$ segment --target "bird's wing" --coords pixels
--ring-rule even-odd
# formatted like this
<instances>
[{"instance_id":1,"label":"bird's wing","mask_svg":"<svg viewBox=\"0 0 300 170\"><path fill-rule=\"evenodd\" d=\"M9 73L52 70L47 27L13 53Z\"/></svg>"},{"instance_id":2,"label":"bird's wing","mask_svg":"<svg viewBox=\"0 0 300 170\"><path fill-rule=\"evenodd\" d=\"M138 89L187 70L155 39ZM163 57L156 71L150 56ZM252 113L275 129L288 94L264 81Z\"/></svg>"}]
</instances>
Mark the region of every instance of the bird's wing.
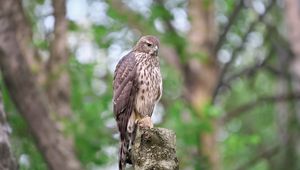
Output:
<instances>
[{"instance_id":1,"label":"bird's wing","mask_svg":"<svg viewBox=\"0 0 300 170\"><path fill-rule=\"evenodd\" d=\"M113 108L114 112L117 122L121 137L121 140L124 139L127 131L127 127L128 121L130 117L134 107L134 102L137 91L136 74L136 64L135 60L134 53L131 52L125 56L121 59L116 67L115 73L114 76L113 88L114 93L113 98Z\"/></svg>"}]
</instances>

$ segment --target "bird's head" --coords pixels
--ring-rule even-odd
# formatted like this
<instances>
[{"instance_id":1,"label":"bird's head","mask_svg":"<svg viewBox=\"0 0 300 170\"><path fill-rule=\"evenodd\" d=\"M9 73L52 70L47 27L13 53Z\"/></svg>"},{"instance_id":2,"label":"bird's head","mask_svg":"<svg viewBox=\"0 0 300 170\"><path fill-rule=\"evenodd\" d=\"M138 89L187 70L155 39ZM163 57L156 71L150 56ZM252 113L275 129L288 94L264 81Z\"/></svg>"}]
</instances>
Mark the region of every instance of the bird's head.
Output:
<instances>
[{"instance_id":1,"label":"bird's head","mask_svg":"<svg viewBox=\"0 0 300 170\"><path fill-rule=\"evenodd\" d=\"M154 36L148 35L146 36L144 36L140 38L135 47L135 50L139 52L143 52L149 54L153 56L157 56L158 55L159 43L159 39Z\"/></svg>"}]
</instances>

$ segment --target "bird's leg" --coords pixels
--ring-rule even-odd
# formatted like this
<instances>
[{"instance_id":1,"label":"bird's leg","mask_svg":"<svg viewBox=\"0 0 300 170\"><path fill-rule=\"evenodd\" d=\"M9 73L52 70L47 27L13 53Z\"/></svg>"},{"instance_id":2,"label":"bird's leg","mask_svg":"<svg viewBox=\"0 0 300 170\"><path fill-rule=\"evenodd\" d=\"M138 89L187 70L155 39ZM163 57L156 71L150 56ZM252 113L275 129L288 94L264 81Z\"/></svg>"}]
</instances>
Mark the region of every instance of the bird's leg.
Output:
<instances>
[{"instance_id":1,"label":"bird's leg","mask_svg":"<svg viewBox=\"0 0 300 170\"><path fill-rule=\"evenodd\" d=\"M131 134L131 147L134 143L135 139L138 126L137 127L138 121L137 119L134 124L133 132Z\"/></svg>"},{"instance_id":2,"label":"bird's leg","mask_svg":"<svg viewBox=\"0 0 300 170\"><path fill-rule=\"evenodd\" d=\"M139 127L148 128L153 128L153 124L151 118L148 116L147 116L139 120L138 121L138 125Z\"/></svg>"},{"instance_id":3,"label":"bird's leg","mask_svg":"<svg viewBox=\"0 0 300 170\"><path fill-rule=\"evenodd\" d=\"M132 133L130 135L131 142L131 146L129 150L128 151L126 159L126 163L131 164L132 164L131 155L131 150L135 140L138 127L145 128L153 128L153 124L150 117L148 116L145 117L141 119L137 119L135 120Z\"/></svg>"},{"instance_id":4,"label":"bird's leg","mask_svg":"<svg viewBox=\"0 0 300 170\"><path fill-rule=\"evenodd\" d=\"M128 152L126 156L126 163L131 164L132 164L131 155L131 147L128 151Z\"/></svg>"}]
</instances>

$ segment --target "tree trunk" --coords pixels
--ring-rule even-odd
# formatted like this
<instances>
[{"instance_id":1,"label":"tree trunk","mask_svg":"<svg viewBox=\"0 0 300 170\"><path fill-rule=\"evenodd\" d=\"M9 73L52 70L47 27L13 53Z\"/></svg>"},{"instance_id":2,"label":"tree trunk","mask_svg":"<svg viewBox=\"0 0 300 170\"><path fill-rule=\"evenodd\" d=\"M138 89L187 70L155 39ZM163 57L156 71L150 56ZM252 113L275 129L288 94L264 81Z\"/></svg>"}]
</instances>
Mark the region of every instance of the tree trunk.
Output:
<instances>
[{"instance_id":1,"label":"tree trunk","mask_svg":"<svg viewBox=\"0 0 300 170\"><path fill-rule=\"evenodd\" d=\"M281 114L285 121L281 121L281 134L281 138L282 150L284 151L283 156L280 167L282 168L294 170L299 169L299 158L300 152L296 150L300 145L298 141L300 140L299 136L300 136L299 130L300 126L300 105L299 107L300 102L295 101L286 105L280 105L281 111L283 111ZM294 55L294 57L290 63L291 67L285 66L287 65L282 65L282 68L286 70L287 76L289 71L293 75L294 79L291 77L288 78L288 82L285 86L289 91L293 93L300 92L300 86L299 81L296 80L300 78L300 34L299 30L300 26L300 2L296 0L285 0L285 19L288 31L288 40L292 51ZM286 56L290 58L292 56ZM290 68L290 70L286 69ZM282 114L287 113L284 115Z\"/></svg>"},{"instance_id":2,"label":"tree trunk","mask_svg":"<svg viewBox=\"0 0 300 170\"><path fill-rule=\"evenodd\" d=\"M0 169L3 170L17 170L18 168L17 162L16 161L11 150L11 145L9 139L10 128L6 120L6 117L2 100L2 97L0 93Z\"/></svg>"},{"instance_id":3,"label":"tree trunk","mask_svg":"<svg viewBox=\"0 0 300 170\"><path fill-rule=\"evenodd\" d=\"M178 170L179 166L178 161L176 155L176 145L175 147L176 138L175 133L170 130L161 128L150 128L152 129L146 128L148 129L138 129L134 144L131 150L131 160L133 164L133 168L136 170L153 170L157 169L166 170Z\"/></svg>"},{"instance_id":4,"label":"tree trunk","mask_svg":"<svg viewBox=\"0 0 300 170\"><path fill-rule=\"evenodd\" d=\"M5 83L12 99L16 106L16 107L28 123L30 130L34 137L38 146L48 165L49 169L56 170L77 170L81 169L80 164L74 155L74 152L60 133L56 127L54 121L50 118L50 114L47 102L45 97L37 87L33 76L26 61L22 55L20 49L17 39L16 31L17 29L14 20L14 15L18 9L16 4L17 2L12 0L8 1L1 0L0 5L0 66Z\"/></svg>"},{"instance_id":5,"label":"tree trunk","mask_svg":"<svg viewBox=\"0 0 300 170\"><path fill-rule=\"evenodd\" d=\"M27 21L27 19L25 15L24 10L22 7L22 1L20 0L14 0L14 8L15 8L14 12L12 16L16 25L16 34L19 45L20 50L29 66L30 66L30 70L34 72L37 76L41 76L41 72L40 71L41 67L41 63L39 58L37 54L37 49L33 48L32 39L32 34L31 27Z\"/></svg>"},{"instance_id":6,"label":"tree trunk","mask_svg":"<svg viewBox=\"0 0 300 170\"><path fill-rule=\"evenodd\" d=\"M214 15L214 8L213 1L195 0L191 0L189 3L189 14L191 21L191 29L188 36L189 48L188 50L191 55L204 57L206 61L205 63L201 63L199 58L195 60L195 57L189 57L192 58L188 62L185 67L185 96L191 104L191 105L198 113L201 118L203 115L202 111L204 106L211 103L213 92L217 82L219 68L215 61L215 58L213 50L216 32L216 27L214 23L215 22ZM217 121L213 119L212 120L208 120L211 127L211 131L204 133L200 135L201 142L200 147L201 145L201 155L207 159L208 166L213 170L220 170L220 164L216 138L217 128Z\"/></svg>"},{"instance_id":7,"label":"tree trunk","mask_svg":"<svg viewBox=\"0 0 300 170\"><path fill-rule=\"evenodd\" d=\"M50 54L50 58L47 64L47 80L46 85L48 98L54 111L61 117L70 116L72 112L70 106L70 83L69 76L67 70L67 66L69 55L67 45L67 38L68 22L66 16L66 4L65 0L53 0L53 4L55 21L54 34L54 38L51 42Z\"/></svg>"},{"instance_id":8,"label":"tree trunk","mask_svg":"<svg viewBox=\"0 0 300 170\"><path fill-rule=\"evenodd\" d=\"M296 170L296 164L297 160L295 156L296 156L296 142L295 138L298 130L291 128L295 122L296 116L296 111L293 105L294 101L292 101L287 103L283 102L277 104L277 111L278 109L277 118L277 123L279 139L281 151L281 158L278 162L279 164L277 170L283 169ZM278 85L278 90L277 90L279 94L289 93L294 94L294 93L291 87L291 80L288 75L289 75L286 65L290 65L290 56L287 54L279 54L279 65L280 71Z\"/></svg>"}]
</instances>

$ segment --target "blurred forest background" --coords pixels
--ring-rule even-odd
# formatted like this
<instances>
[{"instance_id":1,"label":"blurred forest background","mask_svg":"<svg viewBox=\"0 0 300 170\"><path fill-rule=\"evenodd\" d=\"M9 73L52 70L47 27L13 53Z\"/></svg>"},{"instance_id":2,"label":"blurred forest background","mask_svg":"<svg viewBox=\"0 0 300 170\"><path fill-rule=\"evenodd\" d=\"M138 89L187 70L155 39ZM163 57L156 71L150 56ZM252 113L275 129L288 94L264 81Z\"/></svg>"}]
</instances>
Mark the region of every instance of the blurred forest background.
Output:
<instances>
[{"instance_id":1,"label":"blurred forest background","mask_svg":"<svg viewBox=\"0 0 300 170\"><path fill-rule=\"evenodd\" d=\"M118 135L112 111L112 82L114 68L120 58L128 52L141 35L151 34L159 37L161 42L160 53L164 92L159 106L155 109L154 118L155 126L169 128L177 133L177 153L181 170L300 170L300 0L294 0L122 0L0 0L0 58L1 78L0 82L2 95L0 111L0 169L6 166L13 170L18 165L20 170L42 170L46 169L59 170L117 170L118 148Z\"/></svg>"}]
</instances>

